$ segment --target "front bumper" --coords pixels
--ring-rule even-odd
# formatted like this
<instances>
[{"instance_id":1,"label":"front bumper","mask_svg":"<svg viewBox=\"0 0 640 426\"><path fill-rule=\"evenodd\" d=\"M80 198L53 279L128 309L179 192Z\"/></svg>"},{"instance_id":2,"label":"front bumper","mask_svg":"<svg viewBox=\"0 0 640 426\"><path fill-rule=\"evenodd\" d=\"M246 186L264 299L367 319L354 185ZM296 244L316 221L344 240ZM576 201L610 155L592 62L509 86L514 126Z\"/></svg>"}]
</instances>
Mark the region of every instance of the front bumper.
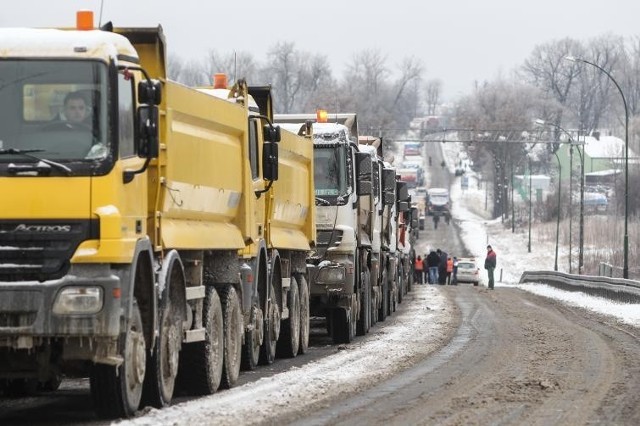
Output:
<instances>
[{"instance_id":1,"label":"front bumper","mask_svg":"<svg viewBox=\"0 0 640 426\"><path fill-rule=\"evenodd\" d=\"M42 282L33 281L25 282L0 282L0 347L10 347L16 349L28 349L38 345L41 341L52 338L71 338L78 337L101 338L117 338L122 330L120 324L123 313L120 278L109 270L108 266L101 265L96 267L100 273L85 275L76 274L77 270L71 269L69 274L59 279ZM98 288L101 292L101 304L95 309L89 309L89 313L76 312L60 309L59 297L62 291L71 288ZM83 271L89 270L90 265L83 265Z\"/></svg>"},{"instance_id":2,"label":"front bumper","mask_svg":"<svg viewBox=\"0 0 640 426\"><path fill-rule=\"evenodd\" d=\"M335 258L324 260L317 265L317 270L310 289L310 294L312 302L325 308L330 308L340 306L350 306L352 296L354 292L355 282L355 274L354 270L355 264L353 256L337 256Z\"/></svg>"}]
</instances>

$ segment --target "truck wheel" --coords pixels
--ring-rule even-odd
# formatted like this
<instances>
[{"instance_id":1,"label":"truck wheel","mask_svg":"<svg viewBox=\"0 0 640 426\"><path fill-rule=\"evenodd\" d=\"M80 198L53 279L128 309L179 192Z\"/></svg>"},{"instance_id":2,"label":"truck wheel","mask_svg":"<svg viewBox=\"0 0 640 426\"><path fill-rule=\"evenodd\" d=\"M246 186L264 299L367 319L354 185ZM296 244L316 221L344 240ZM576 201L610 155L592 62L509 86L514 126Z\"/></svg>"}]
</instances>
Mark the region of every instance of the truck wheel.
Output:
<instances>
[{"instance_id":1,"label":"truck wheel","mask_svg":"<svg viewBox=\"0 0 640 426\"><path fill-rule=\"evenodd\" d=\"M300 332L300 301L297 283L295 277L292 277L287 299L289 312L289 317L282 322L282 331L279 337L277 348L278 356L292 358L296 356L299 350Z\"/></svg>"},{"instance_id":2,"label":"truck wheel","mask_svg":"<svg viewBox=\"0 0 640 426\"><path fill-rule=\"evenodd\" d=\"M397 302L398 304L402 303L403 296L405 291L406 282L404 274L401 268L401 273L400 277L398 281ZM395 312L397 307L395 302L392 310Z\"/></svg>"},{"instance_id":3,"label":"truck wheel","mask_svg":"<svg viewBox=\"0 0 640 426\"><path fill-rule=\"evenodd\" d=\"M370 310L371 302L371 290L368 269L364 268L360 274L360 279L362 292L360 300L360 310L359 317L356 322L357 324L356 335L363 336L369 331L371 314Z\"/></svg>"},{"instance_id":4,"label":"truck wheel","mask_svg":"<svg viewBox=\"0 0 640 426\"><path fill-rule=\"evenodd\" d=\"M378 301L379 293L374 293L372 290L371 294L372 294L371 298L370 309L370 319L371 317L370 324L372 328L377 322L378 318Z\"/></svg>"},{"instance_id":5,"label":"truck wheel","mask_svg":"<svg viewBox=\"0 0 640 426\"><path fill-rule=\"evenodd\" d=\"M346 343L350 343L353 339L354 336L352 322L352 309L337 308L331 310L331 323L332 339L335 344Z\"/></svg>"},{"instance_id":6,"label":"truck wheel","mask_svg":"<svg viewBox=\"0 0 640 426\"><path fill-rule=\"evenodd\" d=\"M310 315L309 294L309 290L307 282L304 276L302 274L296 278L299 280L300 314L300 330L299 353L304 355L308 350L310 331Z\"/></svg>"},{"instance_id":7,"label":"truck wheel","mask_svg":"<svg viewBox=\"0 0 640 426\"><path fill-rule=\"evenodd\" d=\"M43 391L49 392L52 392L58 390L63 380L63 376L61 374L57 373L53 373L51 377L47 380L39 385Z\"/></svg>"},{"instance_id":8,"label":"truck wheel","mask_svg":"<svg viewBox=\"0 0 640 426\"><path fill-rule=\"evenodd\" d=\"M9 379L6 383L6 387L5 391L7 396L12 397L27 397L36 395L38 389L39 383L37 379L31 378L23 378L21 379Z\"/></svg>"},{"instance_id":9,"label":"truck wheel","mask_svg":"<svg viewBox=\"0 0 640 426\"><path fill-rule=\"evenodd\" d=\"M124 362L118 367L101 364L97 364L93 366L90 379L91 394L95 410L99 417L115 419L121 417L131 417L138 409L141 399L146 366L146 344L144 339L143 328L140 312L136 301L134 300L130 319L129 319L126 332L121 335L119 343Z\"/></svg>"},{"instance_id":10,"label":"truck wheel","mask_svg":"<svg viewBox=\"0 0 640 426\"><path fill-rule=\"evenodd\" d=\"M172 399L179 367L179 358L182 342L182 322L180 315L170 297L170 291L167 291L161 302L159 316L159 331L155 347L151 353L147 355L147 362L142 401L142 406L149 405L158 408L170 405Z\"/></svg>"},{"instance_id":11,"label":"truck wheel","mask_svg":"<svg viewBox=\"0 0 640 426\"><path fill-rule=\"evenodd\" d=\"M386 269L383 273L381 286L380 290L382 302L380 307L378 310L378 320L381 322L385 321L387 316L388 294L388 286L389 286Z\"/></svg>"},{"instance_id":12,"label":"truck wheel","mask_svg":"<svg viewBox=\"0 0 640 426\"><path fill-rule=\"evenodd\" d=\"M264 334L263 343L261 347L260 360L260 364L267 365L273 363L276 353L276 346L280 331L280 313L275 298L275 292L272 282L268 287L268 294L265 295L265 319L263 324L264 330Z\"/></svg>"},{"instance_id":13,"label":"truck wheel","mask_svg":"<svg viewBox=\"0 0 640 426\"><path fill-rule=\"evenodd\" d=\"M241 363L243 326L243 318L238 297L235 288L231 285L225 285L220 290L219 295L222 303L224 344L223 351L223 364L221 388L231 388L236 382L239 376Z\"/></svg>"},{"instance_id":14,"label":"truck wheel","mask_svg":"<svg viewBox=\"0 0 640 426\"><path fill-rule=\"evenodd\" d=\"M399 278L397 275L394 283L389 285L387 291L388 295L387 302L386 310L387 308L387 316L391 316L394 310L393 311L393 306L395 302L395 300L397 289L397 282Z\"/></svg>"},{"instance_id":15,"label":"truck wheel","mask_svg":"<svg viewBox=\"0 0 640 426\"><path fill-rule=\"evenodd\" d=\"M241 367L244 370L254 370L257 366L259 361L260 349L263 339L263 333L264 329L263 324L264 319L262 311L260 308L254 305L251 310L250 317L250 323L248 329L245 333L245 342L243 346L242 362Z\"/></svg>"},{"instance_id":16,"label":"truck wheel","mask_svg":"<svg viewBox=\"0 0 640 426\"><path fill-rule=\"evenodd\" d=\"M181 352L178 379L178 386L183 394L197 396L213 394L219 388L222 376L224 339L222 306L216 289L211 285L207 285L203 307L203 327L205 331L205 341L184 344Z\"/></svg>"}]
</instances>

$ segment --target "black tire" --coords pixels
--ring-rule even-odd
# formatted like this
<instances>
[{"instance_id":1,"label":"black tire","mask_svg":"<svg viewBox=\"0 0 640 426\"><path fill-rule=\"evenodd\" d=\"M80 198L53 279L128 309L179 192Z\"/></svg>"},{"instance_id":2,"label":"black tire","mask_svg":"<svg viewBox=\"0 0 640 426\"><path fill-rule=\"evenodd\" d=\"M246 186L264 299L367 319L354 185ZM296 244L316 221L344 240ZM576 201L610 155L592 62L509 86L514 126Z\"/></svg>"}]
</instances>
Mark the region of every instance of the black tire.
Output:
<instances>
[{"instance_id":1,"label":"black tire","mask_svg":"<svg viewBox=\"0 0 640 426\"><path fill-rule=\"evenodd\" d=\"M224 345L223 350L223 365L221 385L222 388L230 388L237 382L240 371L242 354L243 318L239 300L235 288L231 285L225 285L219 289L219 294L222 306L223 318L224 318L223 325Z\"/></svg>"},{"instance_id":2,"label":"black tire","mask_svg":"<svg viewBox=\"0 0 640 426\"><path fill-rule=\"evenodd\" d=\"M401 274L398 282L397 299L397 304L401 304L402 302L406 287L406 281L405 276L403 272L403 269L401 267ZM394 303L393 310L395 312L397 308L396 303Z\"/></svg>"},{"instance_id":3,"label":"black tire","mask_svg":"<svg viewBox=\"0 0 640 426\"><path fill-rule=\"evenodd\" d=\"M20 379L11 379L7 380L6 385L5 392L8 397L17 398L28 397L36 395L38 391L39 383L37 379L33 378L22 378Z\"/></svg>"},{"instance_id":4,"label":"black tire","mask_svg":"<svg viewBox=\"0 0 640 426\"><path fill-rule=\"evenodd\" d=\"M58 390L63 380L63 376L58 373L52 373L50 378L44 382L40 383L40 387L43 391L48 392L53 392Z\"/></svg>"},{"instance_id":5,"label":"black tire","mask_svg":"<svg viewBox=\"0 0 640 426\"><path fill-rule=\"evenodd\" d=\"M370 319L371 317L370 323L371 327L375 326L378 320L378 315L379 315L377 307L377 303L378 303L377 297L379 297L379 295L374 297L374 293L372 290L371 294L372 294L370 306ZM380 289L380 287L377 288Z\"/></svg>"},{"instance_id":6,"label":"black tire","mask_svg":"<svg viewBox=\"0 0 640 426\"><path fill-rule=\"evenodd\" d=\"M388 294L388 286L389 286L387 274L385 267L385 272L383 272L383 278L381 284L381 294L382 302L380 307L378 310L378 319L380 322L384 322L387 316Z\"/></svg>"},{"instance_id":7,"label":"black tire","mask_svg":"<svg viewBox=\"0 0 640 426\"><path fill-rule=\"evenodd\" d=\"M298 353L300 340L300 298L296 279L292 276L287 298L287 306L289 310L289 317L282 321L282 326L280 335L278 340L277 351L277 355L280 357L294 358Z\"/></svg>"},{"instance_id":8,"label":"black tire","mask_svg":"<svg viewBox=\"0 0 640 426\"><path fill-rule=\"evenodd\" d=\"M259 363L261 346L263 338L263 333L264 329L263 325L264 319L262 310L258 307L254 305L252 308L250 315L250 325L245 332L245 340L242 351L242 359L241 370L250 371L255 369Z\"/></svg>"},{"instance_id":9,"label":"black tire","mask_svg":"<svg viewBox=\"0 0 640 426\"><path fill-rule=\"evenodd\" d=\"M335 344L349 343L353 341L354 335L352 323L352 316L351 311L343 308L338 308L331 310L331 321L332 339Z\"/></svg>"},{"instance_id":10,"label":"black tire","mask_svg":"<svg viewBox=\"0 0 640 426\"><path fill-rule=\"evenodd\" d=\"M392 285L390 284L387 289L388 296L387 299L387 316L391 316L394 311L393 306L395 302L396 292L397 294L397 288L394 290ZM397 286L397 281L399 277L397 275L396 280L396 284Z\"/></svg>"},{"instance_id":11,"label":"black tire","mask_svg":"<svg viewBox=\"0 0 640 426\"><path fill-rule=\"evenodd\" d=\"M203 307L203 326L205 330L205 341L184 344L180 358L180 364L178 378L179 388L182 394L197 396L213 394L220 386L222 376L224 339L222 306L216 289L211 285L207 285Z\"/></svg>"},{"instance_id":12,"label":"black tire","mask_svg":"<svg viewBox=\"0 0 640 426\"><path fill-rule=\"evenodd\" d=\"M360 314L357 322L356 335L363 336L369 332L371 319L371 286L368 268L364 267L360 274L362 293L362 297L360 301Z\"/></svg>"},{"instance_id":13,"label":"black tire","mask_svg":"<svg viewBox=\"0 0 640 426\"><path fill-rule=\"evenodd\" d=\"M173 396L180 363L179 359L182 343L182 319L175 305L171 300L169 287L160 304L159 315L159 331L155 346L151 352L147 354L147 362L142 402L141 406L151 406L161 408L170 405Z\"/></svg>"},{"instance_id":14,"label":"black tire","mask_svg":"<svg viewBox=\"0 0 640 426\"><path fill-rule=\"evenodd\" d=\"M277 341L279 336L280 328L280 320L279 309L276 301L274 288L272 282L268 286L268 291L264 298L265 316L263 324L264 330L263 342L261 347L260 356L260 364L265 365L273 364L276 354Z\"/></svg>"},{"instance_id":15,"label":"black tire","mask_svg":"<svg viewBox=\"0 0 640 426\"><path fill-rule=\"evenodd\" d=\"M300 306L300 331L299 350L299 354L304 354L308 352L310 329L310 312L309 289L307 281L303 275L297 276L299 288Z\"/></svg>"},{"instance_id":16,"label":"black tire","mask_svg":"<svg viewBox=\"0 0 640 426\"><path fill-rule=\"evenodd\" d=\"M119 343L120 350L124 360L122 364L117 367L101 364L94 365L91 372L90 383L91 394L95 411L100 418L111 419L133 416L139 407L141 399L146 366L146 344L144 338L143 327L139 307L134 299L131 315L126 332L121 335Z\"/></svg>"}]
</instances>

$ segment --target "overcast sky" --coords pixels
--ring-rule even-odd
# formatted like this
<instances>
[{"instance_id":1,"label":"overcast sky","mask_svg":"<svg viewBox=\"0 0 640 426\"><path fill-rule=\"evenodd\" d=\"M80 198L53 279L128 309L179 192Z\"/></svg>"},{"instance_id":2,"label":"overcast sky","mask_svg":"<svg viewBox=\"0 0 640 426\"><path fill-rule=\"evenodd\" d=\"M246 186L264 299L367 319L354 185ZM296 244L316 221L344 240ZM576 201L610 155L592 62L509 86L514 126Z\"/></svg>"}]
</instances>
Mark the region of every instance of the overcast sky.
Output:
<instances>
[{"instance_id":1,"label":"overcast sky","mask_svg":"<svg viewBox=\"0 0 640 426\"><path fill-rule=\"evenodd\" d=\"M426 70L425 79L438 78L443 81L445 97L452 99L471 90L474 81L490 80L500 75L507 75L527 57L536 45L567 36L582 40L608 33L626 36L640 35L640 0L442 0L435 2L431 0L330 0L316 1L294 0L244 0L240 1L194 0L104 0L102 22L110 20L117 26L163 26L167 39L169 53L175 53L186 59L202 57L207 50L214 49L221 53L248 51L260 61L264 61L266 51L277 42L293 41L299 50L327 55L337 78L356 52L366 49L378 49L386 55L392 72L404 57L414 56L422 60ZM0 26L75 26L75 11L82 8L95 10L98 21L101 0L18 0L7 3L0 14Z\"/></svg>"}]
</instances>

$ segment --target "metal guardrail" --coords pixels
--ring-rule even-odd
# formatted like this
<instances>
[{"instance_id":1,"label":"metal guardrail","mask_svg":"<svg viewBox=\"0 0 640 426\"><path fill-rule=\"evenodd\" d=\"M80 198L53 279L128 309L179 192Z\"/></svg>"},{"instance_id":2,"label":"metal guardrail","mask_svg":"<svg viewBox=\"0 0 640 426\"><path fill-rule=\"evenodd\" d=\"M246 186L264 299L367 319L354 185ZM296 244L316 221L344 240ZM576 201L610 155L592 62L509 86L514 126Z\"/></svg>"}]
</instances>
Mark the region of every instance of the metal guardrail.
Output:
<instances>
[{"instance_id":1,"label":"metal guardrail","mask_svg":"<svg viewBox=\"0 0 640 426\"><path fill-rule=\"evenodd\" d=\"M640 281L618 278L613 278L598 276L577 275L551 271L525 271L520 278L520 283L531 282L543 283L559 289L567 291L580 292L590 295L624 303L640 303Z\"/></svg>"}]
</instances>

